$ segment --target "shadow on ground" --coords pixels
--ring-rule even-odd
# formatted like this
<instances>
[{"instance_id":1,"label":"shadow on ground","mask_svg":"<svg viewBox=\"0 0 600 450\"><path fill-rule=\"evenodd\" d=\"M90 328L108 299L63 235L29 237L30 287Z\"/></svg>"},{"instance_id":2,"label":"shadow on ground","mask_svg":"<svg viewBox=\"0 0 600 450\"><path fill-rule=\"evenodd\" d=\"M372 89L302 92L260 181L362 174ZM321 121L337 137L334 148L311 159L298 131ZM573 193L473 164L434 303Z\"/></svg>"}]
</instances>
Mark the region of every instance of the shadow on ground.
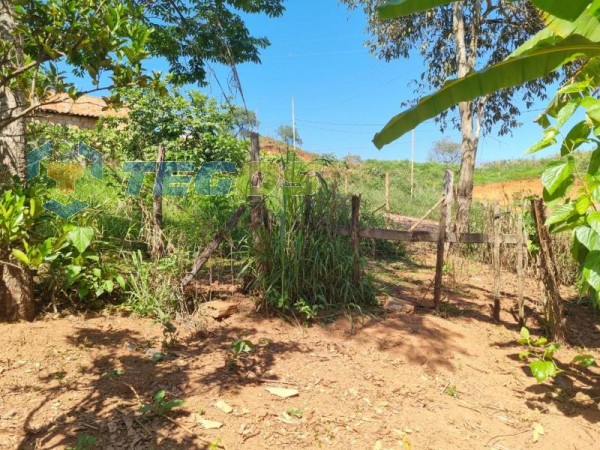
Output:
<instances>
[{"instance_id":1,"label":"shadow on ground","mask_svg":"<svg viewBox=\"0 0 600 450\"><path fill-rule=\"evenodd\" d=\"M304 351L298 344L285 342L259 341L254 329L229 327L218 329L214 332L197 335L164 351L156 347L156 341L149 341L137 332L125 330L82 328L67 339L67 345L88 351L93 354L91 366L82 369L86 378L60 381L64 373L57 372L40 376L40 383L50 387L44 390L44 399L31 407L23 425L24 437L17 448L21 450L75 447L79 438L91 437L95 442L92 448L113 449L209 449L211 441L204 437L191 412L184 408L172 410L166 417L154 414L141 415L140 408L144 405L152 405L154 393L162 390L166 392L166 400L185 399L190 395L213 390L235 392L248 385L257 384L276 379L268 374L276 359L282 354ZM251 354L232 359L231 345L239 337L258 343ZM53 420L48 420L49 411L71 394L78 399Z\"/></svg>"}]
</instances>

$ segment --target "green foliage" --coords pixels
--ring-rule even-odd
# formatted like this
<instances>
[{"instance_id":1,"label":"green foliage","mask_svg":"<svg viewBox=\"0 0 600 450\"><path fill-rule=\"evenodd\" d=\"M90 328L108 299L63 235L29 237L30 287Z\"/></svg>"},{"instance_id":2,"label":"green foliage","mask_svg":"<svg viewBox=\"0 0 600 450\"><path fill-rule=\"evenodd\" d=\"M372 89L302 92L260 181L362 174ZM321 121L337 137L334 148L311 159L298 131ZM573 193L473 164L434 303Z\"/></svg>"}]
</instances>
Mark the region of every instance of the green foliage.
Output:
<instances>
[{"instance_id":1,"label":"green foliage","mask_svg":"<svg viewBox=\"0 0 600 450\"><path fill-rule=\"evenodd\" d=\"M278 127L277 132L278 137L285 143L288 147L292 145L294 141L294 135L295 137L295 141L296 145L301 145L303 142L298 133L298 130L293 127L289 125L282 125Z\"/></svg>"},{"instance_id":2,"label":"green foliage","mask_svg":"<svg viewBox=\"0 0 600 450\"><path fill-rule=\"evenodd\" d=\"M458 398L458 392L455 385L449 385L444 389L444 393L454 398Z\"/></svg>"},{"instance_id":3,"label":"green foliage","mask_svg":"<svg viewBox=\"0 0 600 450\"><path fill-rule=\"evenodd\" d=\"M352 282L353 254L349 240L335 233L332 224L344 224L350 217L348 202L332 192L322 178L311 178L303 163L296 160L290 152L282 162L287 181L301 181L304 177L308 191L289 188L279 190L265 200L269 216L269 228L260 231L260 238L256 241L249 237L242 251L249 290L260 297L261 303L284 312L298 312L308 319L314 317L319 309L341 310L375 304L374 293L370 278L366 276L358 283ZM303 196L303 192L316 193Z\"/></svg>"},{"instance_id":4,"label":"green foliage","mask_svg":"<svg viewBox=\"0 0 600 450\"><path fill-rule=\"evenodd\" d=\"M232 352L235 357L239 356L243 353L251 353L254 347L254 345L251 341L242 339L236 339L232 345Z\"/></svg>"},{"instance_id":5,"label":"green foliage","mask_svg":"<svg viewBox=\"0 0 600 450\"><path fill-rule=\"evenodd\" d=\"M521 337L516 341L520 344L528 348L518 355L520 360L523 361L534 359L529 364L529 368L533 377L540 383L554 377L563 371L556 364L554 356L555 352L561 348L561 344L549 343L547 339L543 337L533 340L528 329L524 327L521 330ZM588 367L598 365L592 355L582 354L576 356L571 362L571 366Z\"/></svg>"},{"instance_id":6,"label":"green foliage","mask_svg":"<svg viewBox=\"0 0 600 450\"><path fill-rule=\"evenodd\" d=\"M125 152L123 157L130 160L138 159L151 161L155 159L158 145L163 143L166 148L166 160L177 161L191 161L199 165L207 161L226 161L240 164L245 160L248 150L247 142L238 140L233 133L236 123L237 107L222 104L197 91L189 91L184 94L172 86L165 85L163 89L134 89L122 91L123 96L130 109L128 117L124 122L126 129L121 131L121 138L125 143Z\"/></svg>"},{"instance_id":7,"label":"green foliage","mask_svg":"<svg viewBox=\"0 0 600 450\"><path fill-rule=\"evenodd\" d=\"M13 256L18 258L23 253L20 249L20 244L27 245L26 242L35 223L42 213L41 203L39 199L28 196L25 192L18 188L5 190L0 197L0 256L5 257L12 252Z\"/></svg>"},{"instance_id":8,"label":"green foliage","mask_svg":"<svg viewBox=\"0 0 600 450\"><path fill-rule=\"evenodd\" d=\"M595 112L600 109L600 101L593 97L600 84L600 80L595 71L589 71L600 64L600 60L593 64L589 63L582 68L580 73L560 90L547 109L536 121L545 128L544 136L551 130L556 130L555 139L562 139L560 156L549 164L542 175L542 181L544 188L544 199L552 205L553 210L546 223L552 233L556 233L569 231L573 238L571 253L582 269L584 292L589 292L598 306L600 302L600 257L600 217L595 206L600 198L600 139L600 129ZM563 135L560 131L564 116L574 114L581 107L586 113L586 119L579 122ZM583 145L590 146L592 151L585 167L581 168L573 161ZM579 187L574 189L576 182Z\"/></svg>"},{"instance_id":9,"label":"green foliage","mask_svg":"<svg viewBox=\"0 0 600 450\"><path fill-rule=\"evenodd\" d=\"M129 296L124 305L135 314L144 317L153 317L159 319L160 323L167 322L172 312L176 312L180 304L181 294L178 288L179 284L178 274L182 272L176 258L165 258L158 262L145 261L140 251L131 253L131 272L129 276Z\"/></svg>"},{"instance_id":10,"label":"green foliage","mask_svg":"<svg viewBox=\"0 0 600 450\"><path fill-rule=\"evenodd\" d=\"M461 159L461 143L452 141L450 139L444 138L433 143L433 145L429 152L428 160L432 162L438 162L444 164L458 164Z\"/></svg>"},{"instance_id":11,"label":"green foliage","mask_svg":"<svg viewBox=\"0 0 600 450\"><path fill-rule=\"evenodd\" d=\"M521 330L521 337L516 341L521 345L525 345L527 349L519 354L519 359L523 361L531 358L535 359L529 365L530 371L537 381L541 383L547 379L555 377L560 371L554 361L554 353L562 346L553 343L549 344L546 338L542 337L532 341L528 328L523 327Z\"/></svg>"},{"instance_id":12,"label":"green foliage","mask_svg":"<svg viewBox=\"0 0 600 450\"><path fill-rule=\"evenodd\" d=\"M411 84L414 88L414 93L420 97L434 90L443 89L446 83L454 83L455 77L473 73L485 66L498 63L529 38L544 27L537 10L527 1L513 2L498 0L461 2L452 6L451 1L427 0L341 0L351 8L362 9L366 14L371 35L367 47L380 58L387 61L400 58L407 59L418 55L423 58L422 71ZM550 75L549 79L530 81L524 89L515 88L502 91L469 103L468 108L480 120L482 133L497 132L507 134L516 126L522 100L527 104L544 95L545 90L555 76ZM442 127L451 126L458 128L461 123L451 111L442 108L433 115ZM377 146L385 145L392 137L388 126L376 139ZM413 126L411 113L401 116L410 122L397 121L398 127ZM464 38L454 30L459 21L463 21L466 32ZM418 105L419 112L428 113L436 106ZM415 106L413 100L402 103L403 108ZM459 62L463 55L456 48L464 44L464 61ZM383 16L378 12L378 6L387 11ZM494 20L486 19L494 16Z\"/></svg>"},{"instance_id":13,"label":"green foliage","mask_svg":"<svg viewBox=\"0 0 600 450\"><path fill-rule=\"evenodd\" d=\"M507 58L499 62L492 60L486 69L479 71L472 71L463 77L445 82L438 91L420 100L417 106L394 117L374 139L375 144L380 148L398 138L424 121L437 116L460 102L466 102L488 95L498 95L499 91L508 92L533 80L549 75L558 68L577 60L594 59L600 56L600 25L597 13L600 8L600 4L586 0L579 0L575 2L557 2L553 0L535 0L531 3L545 11L544 20L547 26L522 45ZM403 17L416 11L424 11L454 2L433 0L421 2L392 0L381 10L384 18ZM546 138L546 143L552 143L553 137L550 133Z\"/></svg>"},{"instance_id":14,"label":"green foliage","mask_svg":"<svg viewBox=\"0 0 600 450\"><path fill-rule=\"evenodd\" d=\"M84 434L77 435L77 444L73 447L68 447L67 450L90 450L94 448L97 439L93 436Z\"/></svg>"},{"instance_id":15,"label":"green foliage","mask_svg":"<svg viewBox=\"0 0 600 450\"><path fill-rule=\"evenodd\" d=\"M303 413L302 409L298 408L288 408L286 412L289 416L292 416L302 420L303 417Z\"/></svg>"},{"instance_id":16,"label":"green foliage","mask_svg":"<svg viewBox=\"0 0 600 450\"><path fill-rule=\"evenodd\" d=\"M169 414L173 409L178 408L184 405L184 400L180 399L174 399L167 401L166 398L166 391L160 390L153 395L152 403L143 405L139 411L143 414L152 414L160 416L165 416Z\"/></svg>"},{"instance_id":17,"label":"green foliage","mask_svg":"<svg viewBox=\"0 0 600 450\"><path fill-rule=\"evenodd\" d=\"M186 0L158 0L146 3L145 22L154 29L150 46L153 53L166 58L170 65L170 70L178 84L193 83L203 84L206 80L207 70L207 62L215 62L230 66L247 62L260 62L259 50L268 46L269 42L266 38L252 36L242 20L242 15L263 13L269 17L277 17L284 13L283 0L230 0L224 1Z\"/></svg>"}]
</instances>

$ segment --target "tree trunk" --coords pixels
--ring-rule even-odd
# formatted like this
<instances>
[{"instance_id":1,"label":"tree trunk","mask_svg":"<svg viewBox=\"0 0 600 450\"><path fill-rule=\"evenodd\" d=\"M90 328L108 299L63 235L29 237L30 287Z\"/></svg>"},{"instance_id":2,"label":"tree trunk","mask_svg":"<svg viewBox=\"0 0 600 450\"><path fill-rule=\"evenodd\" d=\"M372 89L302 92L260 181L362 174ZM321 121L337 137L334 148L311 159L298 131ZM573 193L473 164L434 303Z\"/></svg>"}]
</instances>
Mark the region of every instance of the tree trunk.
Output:
<instances>
[{"instance_id":1,"label":"tree trunk","mask_svg":"<svg viewBox=\"0 0 600 450\"><path fill-rule=\"evenodd\" d=\"M161 170L161 166L165 159L165 146L161 143L158 148L157 159L156 186L160 185L160 195L153 195L153 211L151 249L151 255L153 259L158 260L166 255L163 233L163 207L162 184L163 182Z\"/></svg>"},{"instance_id":2,"label":"tree trunk","mask_svg":"<svg viewBox=\"0 0 600 450\"><path fill-rule=\"evenodd\" d=\"M18 262L10 259L10 250L0 248L0 261L7 262L12 265L0 264L0 321L32 320L35 312L32 287L33 279L30 271L18 267ZM5 126L0 126L0 170L7 170L10 175L17 176L24 185L26 178L26 123L23 117ZM14 13L12 2L5 0L0 0L0 40L11 43L13 47L13 59L12 63L16 66L23 62L23 55L21 43L15 37L14 32L15 28ZM0 123L12 116L20 114L24 107L24 96L19 92L12 90L7 86L0 86Z\"/></svg>"},{"instance_id":3,"label":"tree trunk","mask_svg":"<svg viewBox=\"0 0 600 450\"><path fill-rule=\"evenodd\" d=\"M468 231L470 209L472 201L473 179L481 125L484 102L478 103L477 118L477 126L474 125L475 102L461 102L459 106L462 140L460 173L457 185L457 208L455 226L455 233L464 233ZM467 44L464 15L465 2L455 2L453 6L453 26L456 49L457 73L458 78L464 77L474 68L475 64L478 43L476 37L479 28L477 19L473 19L473 25L470 31L471 41L469 47ZM473 14L481 14L477 9Z\"/></svg>"}]
</instances>

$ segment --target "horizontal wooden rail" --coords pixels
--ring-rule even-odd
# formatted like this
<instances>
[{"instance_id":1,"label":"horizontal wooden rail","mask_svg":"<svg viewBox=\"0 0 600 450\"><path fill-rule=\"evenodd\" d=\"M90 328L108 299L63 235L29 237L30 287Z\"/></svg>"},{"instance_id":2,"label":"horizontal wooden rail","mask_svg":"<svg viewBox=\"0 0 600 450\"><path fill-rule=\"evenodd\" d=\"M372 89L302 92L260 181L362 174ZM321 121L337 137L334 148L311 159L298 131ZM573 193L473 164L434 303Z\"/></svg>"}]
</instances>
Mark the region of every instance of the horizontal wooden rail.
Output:
<instances>
[{"instance_id":1,"label":"horizontal wooden rail","mask_svg":"<svg viewBox=\"0 0 600 450\"><path fill-rule=\"evenodd\" d=\"M439 235L437 232L417 231L403 231L384 229L367 228L359 230L359 238L376 239L409 242L438 242ZM493 234L481 233L462 233L458 241L456 233L448 232L446 238L446 242L453 243L459 242L463 243L482 244L493 244L495 238ZM519 242L519 235L515 234L500 234L500 243L506 245L517 245ZM339 235L347 236L351 236L351 229L348 227L341 227L336 230Z\"/></svg>"}]
</instances>

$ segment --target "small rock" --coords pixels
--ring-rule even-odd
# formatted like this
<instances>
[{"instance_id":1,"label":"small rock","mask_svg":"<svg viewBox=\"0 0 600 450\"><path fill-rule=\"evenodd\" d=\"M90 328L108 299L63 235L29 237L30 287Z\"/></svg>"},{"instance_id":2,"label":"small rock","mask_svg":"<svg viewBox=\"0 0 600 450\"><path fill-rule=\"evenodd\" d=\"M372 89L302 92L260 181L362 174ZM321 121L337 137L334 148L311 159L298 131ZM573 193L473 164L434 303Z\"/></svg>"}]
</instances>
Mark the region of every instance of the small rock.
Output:
<instances>
[{"instance_id":1,"label":"small rock","mask_svg":"<svg viewBox=\"0 0 600 450\"><path fill-rule=\"evenodd\" d=\"M219 300L215 300L203 304L200 309L201 313L214 319L218 320L226 318L236 313L238 309L238 305L234 303Z\"/></svg>"},{"instance_id":2,"label":"small rock","mask_svg":"<svg viewBox=\"0 0 600 450\"><path fill-rule=\"evenodd\" d=\"M577 392L574 398L574 402L582 406L590 406L594 404L594 399L586 393L580 391L578 392Z\"/></svg>"},{"instance_id":3,"label":"small rock","mask_svg":"<svg viewBox=\"0 0 600 450\"><path fill-rule=\"evenodd\" d=\"M218 429L222 427L224 425L220 422L203 419L199 419L198 422L203 428L208 429Z\"/></svg>"},{"instance_id":4,"label":"small rock","mask_svg":"<svg viewBox=\"0 0 600 450\"><path fill-rule=\"evenodd\" d=\"M134 343L129 342L125 342L124 346L127 350L131 351L135 351L137 349L137 345Z\"/></svg>"},{"instance_id":5,"label":"small rock","mask_svg":"<svg viewBox=\"0 0 600 450\"><path fill-rule=\"evenodd\" d=\"M274 395L284 399L297 396L299 395L299 391L294 389L276 388L271 387L267 387L266 390L270 393Z\"/></svg>"},{"instance_id":6,"label":"small rock","mask_svg":"<svg viewBox=\"0 0 600 450\"><path fill-rule=\"evenodd\" d=\"M218 400L215 404L216 407L222 411L227 414L229 414L233 412L233 408L223 400Z\"/></svg>"},{"instance_id":7,"label":"small rock","mask_svg":"<svg viewBox=\"0 0 600 450\"><path fill-rule=\"evenodd\" d=\"M388 296L387 301L384 308L388 311L393 312L401 312L405 313L410 314L414 313L415 309L415 305L411 303L394 297Z\"/></svg>"}]
</instances>

